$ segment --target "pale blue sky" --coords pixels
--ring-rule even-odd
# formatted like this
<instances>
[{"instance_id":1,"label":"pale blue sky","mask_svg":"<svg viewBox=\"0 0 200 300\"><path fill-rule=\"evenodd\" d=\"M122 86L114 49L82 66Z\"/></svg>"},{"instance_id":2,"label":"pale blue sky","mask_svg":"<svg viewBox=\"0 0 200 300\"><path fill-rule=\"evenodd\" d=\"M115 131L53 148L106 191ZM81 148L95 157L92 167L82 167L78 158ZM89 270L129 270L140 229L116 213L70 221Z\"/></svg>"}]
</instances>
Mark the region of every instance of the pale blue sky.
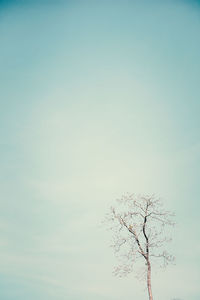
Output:
<instances>
[{"instance_id":1,"label":"pale blue sky","mask_svg":"<svg viewBox=\"0 0 200 300\"><path fill-rule=\"evenodd\" d=\"M0 1L0 74L1 80L0 99L1 103L0 114L0 164L1 192L0 209L0 300L20 299L93 300L112 300L129 299L146 300L147 296L142 284L135 279L134 274L125 279L118 279L112 276L112 269L116 262L109 244L109 234L99 226L104 214L115 199L125 192L142 193L155 193L164 199L166 207L176 212L177 225L170 248L176 257L176 266L170 267L164 272L156 270L153 276L153 288L155 299L170 300L176 298L200 300L199 277L199 259L200 247L199 212L200 206L199 169L200 143L199 137L200 87L200 1L125 1L95 1L66 1L40 0L8 1Z\"/></svg>"}]
</instances>

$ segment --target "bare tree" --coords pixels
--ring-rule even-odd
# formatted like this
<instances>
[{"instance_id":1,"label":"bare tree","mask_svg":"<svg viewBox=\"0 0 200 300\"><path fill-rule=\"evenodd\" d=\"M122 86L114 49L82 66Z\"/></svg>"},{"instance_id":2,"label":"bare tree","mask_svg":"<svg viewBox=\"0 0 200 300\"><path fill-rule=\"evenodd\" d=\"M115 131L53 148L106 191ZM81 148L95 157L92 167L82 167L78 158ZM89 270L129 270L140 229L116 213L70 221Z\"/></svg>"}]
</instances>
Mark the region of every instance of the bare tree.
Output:
<instances>
[{"instance_id":1,"label":"bare tree","mask_svg":"<svg viewBox=\"0 0 200 300\"><path fill-rule=\"evenodd\" d=\"M167 253L163 248L164 243L172 239L167 237L166 225L174 225L172 218L174 214L164 209L161 199L154 196L144 196L140 195L136 196L132 194L126 194L121 197L121 199L117 199L118 204L117 209L112 206L110 212L106 217L106 222L112 225L108 228L113 232L113 242L112 246L116 255L117 253L121 263L121 264L115 268L114 275L125 276L133 270L133 266L138 259L142 258L145 264L145 274L147 285L149 300L153 300L151 281L151 272L152 262L155 259L161 261L161 265L165 266L170 262L174 262L174 257Z\"/></svg>"}]
</instances>

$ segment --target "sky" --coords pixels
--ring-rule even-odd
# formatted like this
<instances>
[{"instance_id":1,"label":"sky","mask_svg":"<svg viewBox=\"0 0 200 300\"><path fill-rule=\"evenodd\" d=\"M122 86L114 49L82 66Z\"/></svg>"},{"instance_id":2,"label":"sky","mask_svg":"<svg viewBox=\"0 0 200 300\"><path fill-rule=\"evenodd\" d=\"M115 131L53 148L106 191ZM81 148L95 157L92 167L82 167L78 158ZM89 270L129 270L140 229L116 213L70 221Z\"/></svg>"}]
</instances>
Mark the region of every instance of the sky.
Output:
<instances>
[{"instance_id":1,"label":"sky","mask_svg":"<svg viewBox=\"0 0 200 300\"><path fill-rule=\"evenodd\" d=\"M153 274L152 283L155 299L170 300L174 298L196 300L200 299L199 277L200 230L199 221L200 199L199 176L200 141L199 136L200 82L200 1L182 0L165 1L95 0L36 0L0 0L0 9L0 187L0 299L5 300L52 300L119 300L123 298L142 300L147 299L145 283L137 280L133 274L126 278L115 278L112 273L117 261L110 247L111 234L100 224L110 206L125 192L147 194L154 193L163 199L166 208L175 212L177 224L173 233L173 241L168 247L176 257L176 265L168 267L165 271L152 268Z\"/></svg>"}]
</instances>

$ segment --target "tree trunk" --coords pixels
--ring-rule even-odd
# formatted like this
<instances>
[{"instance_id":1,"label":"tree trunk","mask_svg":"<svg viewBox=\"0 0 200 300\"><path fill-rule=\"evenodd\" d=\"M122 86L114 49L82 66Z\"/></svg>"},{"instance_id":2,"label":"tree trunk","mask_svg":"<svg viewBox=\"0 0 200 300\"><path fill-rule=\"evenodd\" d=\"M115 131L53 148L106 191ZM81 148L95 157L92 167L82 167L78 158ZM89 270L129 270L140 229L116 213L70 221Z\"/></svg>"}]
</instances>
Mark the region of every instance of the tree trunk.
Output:
<instances>
[{"instance_id":1,"label":"tree trunk","mask_svg":"<svg viewBox=\"0 0 200 300\"><path fill-rule=\"evenodd\" d=\"M153 298L151 286L151 265L149 261L147 263L147 269L148 267L147 272L147 286L148 290L149 300L153 300Z\"/></svg>"}]
</instances>

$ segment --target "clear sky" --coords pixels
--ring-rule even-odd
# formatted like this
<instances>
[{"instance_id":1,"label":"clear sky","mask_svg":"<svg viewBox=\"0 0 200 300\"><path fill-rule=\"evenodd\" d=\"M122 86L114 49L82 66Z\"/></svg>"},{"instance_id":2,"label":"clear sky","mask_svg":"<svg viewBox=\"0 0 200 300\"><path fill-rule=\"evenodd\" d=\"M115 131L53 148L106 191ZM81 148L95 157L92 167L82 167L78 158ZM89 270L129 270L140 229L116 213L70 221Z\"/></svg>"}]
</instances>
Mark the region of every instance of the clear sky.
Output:
<instances>
[{"instance_id":1,"label":"clear sky","mask_svg":"<svg viewBox=\"0 0 200 300\"><path fill-rule=\"evenodd\" d=\"M199 160L200 154L199 125L200 99L200 1L109 0L70 0L0 0L0 7L0 159L0 299L5 300L112 300L131 299L144 300L148 298L143 283L137 281L133 274L124 279L113 278L112 271L116 261L109 245L110 236L100 224L107 210L115 199L125 192L136 193L154 193L163 198L166 207L175 211L177 223L170 249L176 257L176 265L168 268L165 272L157 270L153 274L153 291L156 299L169 300L174 298L200 300L199 278L200 230L199 222L200 198L199 178L200 174Z\"/></svg>"}]
</instances>

